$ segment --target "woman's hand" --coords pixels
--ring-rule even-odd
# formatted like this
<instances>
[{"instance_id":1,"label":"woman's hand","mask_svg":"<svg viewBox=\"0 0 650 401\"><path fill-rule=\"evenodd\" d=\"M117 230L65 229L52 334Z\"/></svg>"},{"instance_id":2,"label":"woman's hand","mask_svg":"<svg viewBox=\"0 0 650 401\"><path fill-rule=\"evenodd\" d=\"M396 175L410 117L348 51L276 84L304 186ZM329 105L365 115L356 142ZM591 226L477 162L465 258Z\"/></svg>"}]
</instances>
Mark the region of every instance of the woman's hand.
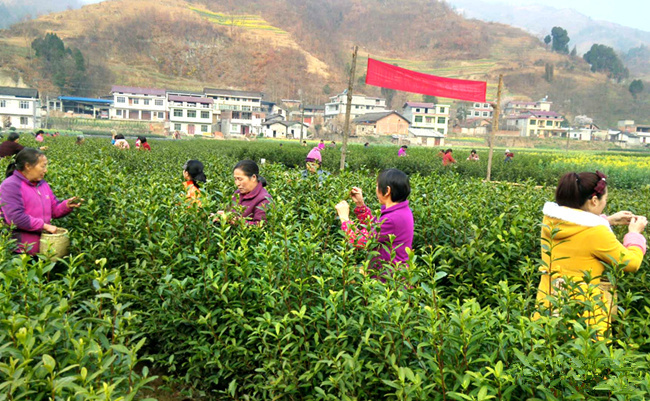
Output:
<instances>
[{"instance_id":1,"label":"woman's hand","mask_svg":"<svg viewBox=\"0 0 650 401\"><path fill-rule=\"evenodd\" d=\"M43 230L46 231L51 234L55 234L57 230L57 227L50 224L44 224L43 226Z\"/></svg>"},{"instance_id":2,"label":"woman's hand","mask_svg":"<svg viewBox=\"0 0 650 401\"><path fill-rule=\"evenodd\" d=\"M339 217L342 222L349 221L349 209L350 211L349 204L345 201L340 201L335 207L336 210Z\"/></svg>"},{"instance_id":3,"label":"woman's hand","mask_svg":"<svg viewBox=\"0 0 650 401\"><path fill-rule=\"evenodd\" d=\"M646 227L647 223L647 218L643 216L633 216L629 224L628 232L633 233L642 233Z\"/></svg>"},{"instance_id":4,"label":"woman's hand","mask_svg":"<svg viewBox=\"0 0 650 401\"><path fill-rule=\"evenodd\" d=\"M222 220L222 216L226 213L222 210L220 210L215 213L210 214L209 216L212 220L214 222L218 222L216 221Z\"/></svg>"},{"instance_id":5,"label":"woman's hand","mask_svg":"<svg viewBox=\"0 0 650 401\"><path fill-rule=\"evenodd\" d=\"M70 208L77 208L81 206L81 205L85 200L81 198L79 198L75 196L75 197L70 198L66 201L66 205Z\"/></svg>"},{"instance_id":6,"label":"woman's hand","mask_svg":"<svg viewBox=\"0 0 650 401\"><path fill-rule=\"evenodd\" d=\"M633 213L629 211L621 211L607 217L608 222L609 221L610 225L626 225L630 224L631 219L635 216L634 215Z\"/></svg>"},{"instance_id":7,"label":"woman's hand","mask_svg":"<svg viewBox=\"0 0 650 401\"><path fill-rule=\"evenodd\" d=\"M353 187L350 192L350 195L352 199L355 203L357 207L361 207L365 205L363 196L362 189L358 187Z\"/></svg>"}]
</instances>

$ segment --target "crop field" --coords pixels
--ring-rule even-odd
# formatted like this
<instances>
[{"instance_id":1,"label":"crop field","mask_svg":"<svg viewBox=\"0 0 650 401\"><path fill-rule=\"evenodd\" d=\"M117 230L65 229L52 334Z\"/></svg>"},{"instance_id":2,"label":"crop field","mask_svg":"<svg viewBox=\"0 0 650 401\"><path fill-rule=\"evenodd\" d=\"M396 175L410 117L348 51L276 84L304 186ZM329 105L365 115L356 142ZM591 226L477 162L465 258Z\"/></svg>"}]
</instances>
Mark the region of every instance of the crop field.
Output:
<instances>
[{"instance_id":1,"label":"crop field","mask_svg":"<svg viewBox=\"0 0 650 401\"><path fill-rule=\"evenodd\" d=\"M286 35L287 32L271 25L259 16L253 15L232 15L214 12L193 7L188 7L193 11L197 12L201 16L218 25L229 26L234 26L248 29L259 30L272 31L273 33Z\"/></svg>"},{"instance_id":2,"label":"crop field","mask_svg":"<svg viewBox=\"0 0 650 401\"><path fill-rule=\"evenodd\" d=\"M72 137L46 138L49 167L46 179L60 200L75 195L87 200L81 208L54 223L70 230L71 255L56 263L12 254L9 230L2 230L0 272L0 400L133 400L146 398L154 379L183 390L178 400L483 400L648 399L650 395L650 278L646 259L638 273L624 275L618 265L607 273L615 286L620 310L610 340L596 338L576 312L577 302L558 297L562 313L532 320L539 274L541 210L544 202L553 199L554 184L563 172L585 167L602 169L609 177L609 213L624 209L650 216L650 160L643 154L516 152L514 162L504 164L497 149L493 177L502 183L482 182L488 155L481 153L481 162L466 162L464 152L455 151L458 164L445 170L433 149L409 148L407 157L397 159L397 148L351 146L346 172L338 172L339 148L323 151L323 168L333 173L322 180L300 173L308 149L293 143L190 140L184 141L151 140L152 152L122 151L112 148L108 139L88 138L83 146L76 146ZM410 174L412 190L409 200L415 221L415 234L410 264L384 283L358 273L373 255L373 243L363 250L352 247L342 233L333 205L347 196L352 185L362 187L372 210L380 208L374 195L377 170L394 166ZM235 188L231 171L237 161L267 159L260 171L274 200L262 227L211 223L210 214L228 208ZM200 159L206 167L203 208L184 203L182 166L189 159ZM26 137L23 145L37 144Z\"/></svg>"}]
</instances>

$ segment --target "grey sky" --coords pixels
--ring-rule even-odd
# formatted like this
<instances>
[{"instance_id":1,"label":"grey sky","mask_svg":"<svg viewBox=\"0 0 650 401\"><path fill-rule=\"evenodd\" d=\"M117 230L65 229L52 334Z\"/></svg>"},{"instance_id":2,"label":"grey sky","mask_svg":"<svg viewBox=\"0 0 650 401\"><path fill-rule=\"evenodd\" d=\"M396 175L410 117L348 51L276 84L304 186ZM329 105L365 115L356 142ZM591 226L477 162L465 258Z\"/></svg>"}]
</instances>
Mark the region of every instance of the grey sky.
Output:
<instances>
[{"instance_id":1,"label":"grey sky","mask_svg":"<svg viewBox=\"0 0 650 401\"><path fill-rule=\"evenodd\" d=\"M650 1L647 0L550 0L484 0L489 2L493 2L522 5L527 4L534 4L550 6L556 8L571 8L596 20L601 20L613 22L622 25L650 32Z\"/></svg>"}]
</instances>

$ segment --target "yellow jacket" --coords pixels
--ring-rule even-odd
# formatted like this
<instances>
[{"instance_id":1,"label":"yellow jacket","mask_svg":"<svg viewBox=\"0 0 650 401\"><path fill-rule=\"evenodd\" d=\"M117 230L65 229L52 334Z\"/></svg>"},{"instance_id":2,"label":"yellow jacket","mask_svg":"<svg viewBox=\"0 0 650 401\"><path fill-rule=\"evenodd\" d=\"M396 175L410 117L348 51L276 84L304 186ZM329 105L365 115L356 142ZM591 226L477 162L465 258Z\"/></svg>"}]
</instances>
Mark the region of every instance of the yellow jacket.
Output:
<instances>
[{"instance_id":1,"label":"yellow jacket","mask_svg":"<svg viewBox=\"0 0 650 401\"><path fill-rule=\"evenodd\" d=\"M547 297L561 291L561 283L565 280L571 280L579 283L586 293L588 285L584 281L584 273L588 271L593 279L591 284L597 286L606 269L602 262L611 264L613 259L617 263L628 262L624 270L630 272L638 271L646 250L646 238L640 233L627 233L622 244L618 241L606 218L582 210L563 207L548 201L543 210L544 215L542 230L542 258L544 265L540 269L543 273L538 290L537 301L548 307L549 303ZM601 334L608 328L611 321L610 311L611 301L609 307L602 308L598 306L599 302L606 303L600 288L595 288L590 297L596 304L595 311L588 321L597 326ZM549 257L547 248L552 246L552 253ZM557 231L551 240L553 229ZM575 299L583 299L586 297L578 296Z\"/></svg>"}]
</instances>

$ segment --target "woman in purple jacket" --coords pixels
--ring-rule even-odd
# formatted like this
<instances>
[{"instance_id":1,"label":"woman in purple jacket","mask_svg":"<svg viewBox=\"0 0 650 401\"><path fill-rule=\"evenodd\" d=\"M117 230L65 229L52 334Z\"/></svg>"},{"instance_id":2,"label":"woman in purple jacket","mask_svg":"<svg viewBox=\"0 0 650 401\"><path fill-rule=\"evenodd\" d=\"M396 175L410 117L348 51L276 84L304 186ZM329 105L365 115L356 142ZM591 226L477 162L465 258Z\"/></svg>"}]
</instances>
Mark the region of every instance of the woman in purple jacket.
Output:
<instances>
[{"instance_id":1,"label":"woman in purple jacket","mask_svg":"<svg viewBox=\"0 0 650 401\"><path fill-rule=\"evenodd\" d=\"M237 216L245 219L250 225L257 225L266 220L266 209L268 204L273 200L264 187L267 185L266 180L259 175L259 167L253 160L242 160L234 167L233 174L234 179L237 189L233 197L233 203L241 210L241 214ZM216 214L223 215L225 211L220 211Z\"/></svg>"},{"instance_id":2,"label":"woman in purple jacket","mask_svg":"<svg viewBox=\"0 0 650 401\"><path fill-rule=\"evenodd\" d=\"M388 169L381 172L377 178L376 195L381 205L381 215L377 218L373 217L371 210L365 205L362 190L357 187L353 187L350 194L356 205L354 211L358 219L365 227L357 227L350 221L348 201L341 201L335 206L341 222L341 227L346 233L350 241L358 248L364 247L369 239L377 238L379 245L379 256L374 259L370 267L379 270L379 278L389 272L382 270L381 261L389 262L395 265L401 264L409 260L406 248L412 248L414 232L414 222L412 212L409 206L408 197L411 191L408 175L397 169ZM389 235L394 235L395 237L391 245ZM393 259L390 254L394 253Z\"/></svg>"},{"instance_id":3,"label":"woman in purple jacket","mask_svg":"<svg viewBox=\"0 0 650 401\"><path fill-rule=\"evenodd\" d=\"M40 244L40 236L43 231L55 234L57 227L51 224L51 219L62 217L70 213L73 208L79 207L83 200L76 197L61 201L56 198L44 178L47 168L47 159L42 151L31 148L25 148L16 155L15 162L9 165L7 172L7 177L0 186L0 201L2 214L5 222L15 227L14 233L18 241L18 252L24 252L33 255L39 252Z\"/></svg>"}]
</instances>

